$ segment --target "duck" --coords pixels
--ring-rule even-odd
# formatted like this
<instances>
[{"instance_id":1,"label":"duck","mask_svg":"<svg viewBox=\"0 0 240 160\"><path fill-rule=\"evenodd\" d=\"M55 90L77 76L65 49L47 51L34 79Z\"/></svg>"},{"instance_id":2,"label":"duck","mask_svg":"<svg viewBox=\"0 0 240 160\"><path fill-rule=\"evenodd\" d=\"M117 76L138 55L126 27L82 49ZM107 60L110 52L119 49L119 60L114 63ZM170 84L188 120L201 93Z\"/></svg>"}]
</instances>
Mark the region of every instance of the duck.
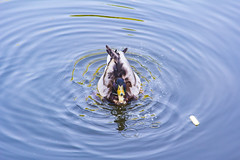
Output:
<instances>
[{"instance_id":1,"label":"duck","mask_svg":"<svg viewBox=\"0 0 240 160\"><path fill-rule=\"evenodd\" d=\"M129 102L134 99L138 99L141 89L141 81L138 75L134 72L127 59L125 56L126 52L127 52L128 48L125 48L125 49L121 51L116 49L117 50L111 49L107 44L106 47L106 52L108 53L107 60L107 64L102 75L99 80L97 86L97 88L102 100L106 100L113 103L117 105L125 105Z\"/></svg>"}]
</instances>

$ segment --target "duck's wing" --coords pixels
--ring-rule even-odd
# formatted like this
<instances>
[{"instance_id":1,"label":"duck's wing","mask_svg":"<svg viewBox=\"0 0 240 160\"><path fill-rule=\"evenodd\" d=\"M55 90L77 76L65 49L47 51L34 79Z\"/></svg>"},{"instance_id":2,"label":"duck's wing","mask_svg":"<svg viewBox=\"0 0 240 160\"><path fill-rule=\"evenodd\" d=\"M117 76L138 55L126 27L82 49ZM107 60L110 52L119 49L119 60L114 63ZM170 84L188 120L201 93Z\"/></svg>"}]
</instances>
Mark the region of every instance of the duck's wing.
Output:
<instances>
[{"instance_id":1,"label":"duck's wing","mask_svg":"<svg viewBox=\"0 0 240 160\"><path fill-rule=\"evenodd\" d=\"M133 95L131 96L135 96L133 97L137 99L141 89L141 82L139 76L134 72L133 72L135 76L135 85L132 85L132 87L130 87L130 93Z\"/></svg>"},{"instance_id":2,"label":"duck's wing","mask_svg":"<svg viewBox=\"0 0 240 160\"><path fill-rule=\"evenodd\" d=\"M103 98L109 98L111 94L112 90L113 81L115 80L116 76L116 62L118 58L118 54L113 51L112 50L111 48L106 45L106 50L108 54L107 59L107 66L106 66L103 74L100 79L98 83L98 90L100 94Z\"/></svg>"},{"instance_id":3,"label":"duck's wing","mask_svg":"<svg viewBox=\"0 0 240 160\"><path fill-rule=\"evenodd\" d=\"M132 97L133 95L136 99L137 98L141 88L141 83L140 79L137 74L133 71L131 66L130 65L123 52L120 51L119 53L120 57L119 61L121 65L122 71L123 69L124 74L122 74L122 78L124 79L127 86L127 90L125 91L129 94L128 95Z\"/></svg>"},{"instance_id":4,"label":"duck's wing","mask_svg":"<svg viewBox=\"0 0 240 160\"><path fill-rule=\"evenodd\" d=\"M100 94L103 98L109 98L112 90L113 80L115 78L114 75L114 68L115 64L113 58L112 60L110 56L108 56L107 59L107 66L106 66L103 74L99 80L98 82L98 86L97 87Z\"/></svg>"}]
</instances>

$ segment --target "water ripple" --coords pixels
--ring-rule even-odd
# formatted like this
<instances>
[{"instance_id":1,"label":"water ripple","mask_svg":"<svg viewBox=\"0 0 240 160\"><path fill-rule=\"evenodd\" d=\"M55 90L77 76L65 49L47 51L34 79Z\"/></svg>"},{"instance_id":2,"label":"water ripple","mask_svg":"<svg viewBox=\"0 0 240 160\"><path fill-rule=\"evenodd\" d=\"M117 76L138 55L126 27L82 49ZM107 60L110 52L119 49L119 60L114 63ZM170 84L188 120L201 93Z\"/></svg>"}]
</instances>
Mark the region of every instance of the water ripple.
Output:
<instances>
[{"instance_id":1,"label":"water ripple","mask_svg":"<svg viewBox=\"0 0 240 160\"><path fill-rule=\"evenodd\" d=\"M235 129L229 127L239 116L239 111L236 107L239 88L238 82L240 74L238 64L240 56L236 52L239 40L239 25L237 19L239 4L232 2L219 3L224 9L205 1L195 3L189 2L160 2L150 1L132 1L124 2L108 1L102 2L92 1L80 2L74 1L61 3L4 1L0 2L1 15L0 48L0 105L0 131L1 150L0 159L11 159L31 159L66 158L73 159L81 157L103 159L163 159L169 156L176 159L178 153L188 150L195 152L203 152L192 150L196 146L204 146L208 150L217 154L221 151L211 151L215 144L223 148L232 140L233 146L225 150L227 154L240 146L231 139L237 139L239 134ZM125 107L117 107L101 101L97 92L96 85L104 70L107 54L103 47L107 44L116 49L130 48L126 56L134 71L141 77L143 91L138 100L132 102ZM188 118L192 114L196 115L201 123L198 127L193 126ZM227 136L227 131L235 134ZM180 155L180 159L187 158Z\"/></svg>"}]
</instances>

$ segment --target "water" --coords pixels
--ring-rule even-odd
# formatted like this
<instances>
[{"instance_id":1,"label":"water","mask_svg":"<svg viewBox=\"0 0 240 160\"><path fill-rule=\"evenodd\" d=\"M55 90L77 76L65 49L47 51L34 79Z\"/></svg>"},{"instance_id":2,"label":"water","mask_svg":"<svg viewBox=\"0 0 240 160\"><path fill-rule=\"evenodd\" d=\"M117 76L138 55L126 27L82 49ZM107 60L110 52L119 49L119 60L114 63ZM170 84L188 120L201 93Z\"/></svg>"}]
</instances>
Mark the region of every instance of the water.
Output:
<instances>
[{"instance_id":1,"label":"water","mask_svg":"<svg viewBox=\"0 0 240 160\"><path fill-rule=\"evenodd\" d=\"M168 160L183 159L200 160L204 159L213 160L225 159L236 160L240 159L240 125L238 121L240 114L239 101L240 82L239 56L240 44L239 1L233 1L166 1L143 1L137 0L119 1L115 0L95 1L23 1L0 0L0 99L0 160L55 159L127 159L131 160L140 159L147 159L151 160L160 159ZM105 44L117 49L128 47L127 57L133 68L141 78L143 91L138 100L131 103L125 107L117 107L101 102L97 94L96 85L106 64ZM189 119L190 114L195 115L201 123L198 127L194 126Z\"/></svg>"}]
</instances>

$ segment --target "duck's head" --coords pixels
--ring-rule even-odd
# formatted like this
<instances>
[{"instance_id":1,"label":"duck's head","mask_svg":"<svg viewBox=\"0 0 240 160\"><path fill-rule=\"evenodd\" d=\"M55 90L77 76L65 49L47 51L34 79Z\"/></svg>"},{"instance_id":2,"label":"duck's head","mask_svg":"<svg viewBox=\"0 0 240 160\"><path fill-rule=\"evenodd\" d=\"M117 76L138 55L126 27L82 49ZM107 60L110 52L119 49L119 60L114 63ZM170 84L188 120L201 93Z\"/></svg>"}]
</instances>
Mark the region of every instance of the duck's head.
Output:
<instances>
[{"instance_id":1,"label":"duck's head","mask_svg":"<svg viewBox=\"0 0 240 160\"><path fill-rule=\"evenodd\" d=\"M126 93L126 85L123 79L122 78L118 78L116 81L115 86L114 85L116 92L117 90L117 95L118 99L114 101L115 104L120 105L125 105L127 103L126 100L126 95L125 97Z\"/></svg>"}]
</instances>

